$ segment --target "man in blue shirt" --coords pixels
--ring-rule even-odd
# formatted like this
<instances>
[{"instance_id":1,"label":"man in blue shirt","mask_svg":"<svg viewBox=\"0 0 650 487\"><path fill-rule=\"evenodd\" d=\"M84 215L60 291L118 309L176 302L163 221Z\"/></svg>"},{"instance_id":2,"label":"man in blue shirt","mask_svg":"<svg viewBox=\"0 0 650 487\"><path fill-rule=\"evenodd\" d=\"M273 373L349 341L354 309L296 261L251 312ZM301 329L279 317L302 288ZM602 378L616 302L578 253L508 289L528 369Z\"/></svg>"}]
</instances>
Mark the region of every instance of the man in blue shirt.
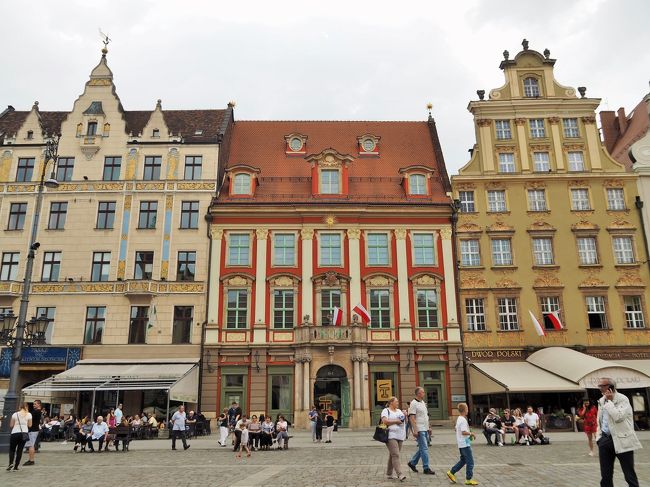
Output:
<instances>
[{"instance_id":1,"label":"man in blue shirt","mask_svg":"<svg viewBox=\"0 0 650 487\"><path fill-rule=\"evenodd\" d=\"M182 441L184 450L186 450L191 446L187 445L185 432L186 428L185 424L186 420L185 408L182 404L174 414L171 419L173 425L171 434L172 440L172 450L176 450L176 440L179 435Z\"/></svg>"},{"instance_id":2,"label":"man in blue shirt","mask_svg":"<svg viewBox=\"0 0 650 487\"><path fill-rule=\"evenodd\" d=\"M93 441L97 440L99 447L98 451L102 452L102 447L107 438L109 431L108 425L104 422L104 418L98 415L97 422L93 424L90 437L87 438L87 447L89 448L90 452L94 452Z\"/></svg>"}]
</instances>

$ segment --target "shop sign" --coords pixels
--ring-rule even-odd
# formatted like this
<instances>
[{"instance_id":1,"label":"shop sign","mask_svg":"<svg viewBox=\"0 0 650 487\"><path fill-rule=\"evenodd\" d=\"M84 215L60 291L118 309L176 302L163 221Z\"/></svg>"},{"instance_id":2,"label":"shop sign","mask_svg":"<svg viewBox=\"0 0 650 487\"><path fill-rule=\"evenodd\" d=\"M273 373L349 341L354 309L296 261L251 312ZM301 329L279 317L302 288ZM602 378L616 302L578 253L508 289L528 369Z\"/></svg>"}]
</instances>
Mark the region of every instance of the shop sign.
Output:
<instances>
[{"instance_id":1,"label":"shop sign","mask_svg":"<svg viewBox=\"0 0 650 487\"><path fill-rule=\"evenodd\" d=\"M378 379L376 382L376 396L377 401L386 401L393 396L392 391L392 380L388 379Z\"/></svg>"},{"instance_id":2,"label":"shop sign","mask_svg":"<svg viewBox=\"0 0 650 487\"><path fill-rule=\"evenodd\" d=\"M81 348L55 347L46 347L29 347L22 350L21 364L65 364L66 369L72 368L81 357ZM9 348L3 348L0 355L0 377L8 377L10 374L13 349Z\"/></svg>"},{"instance_id":3,"label":"shop sign","mask_svg":"<svg viewBox=\"0 0 650 487\"><path fill-rule=\"evenodd\" d=\"M452 395L451 398L452 403L457 403L464 402L466 401L466 397L463 393L463 395Z\"/></svg>"},{"instance_id":4,"label":"shop sign","mask_svg":"<svg viewBox=\"0 0 650 487\"><path fill-rule=\"evenodd\" d=\"M631 351L613 351L593 352L587 351L586 353L594 357L599 358L605 360L639 360L650 359L650 352L638 351L637 352Z\"/></svg>"},{"instance_id":5,"label":"shop sign","mask_svg":"<svg viewBox=\"0 0 650 487\"><path fill-rule=\"evenodd\" d=\"M467 358L476 361L506 361L510 360L515 361L520 361L526 359L523 349L503 349L501 350L483 350L467 351Z\"/></svg>"}]
</instances>

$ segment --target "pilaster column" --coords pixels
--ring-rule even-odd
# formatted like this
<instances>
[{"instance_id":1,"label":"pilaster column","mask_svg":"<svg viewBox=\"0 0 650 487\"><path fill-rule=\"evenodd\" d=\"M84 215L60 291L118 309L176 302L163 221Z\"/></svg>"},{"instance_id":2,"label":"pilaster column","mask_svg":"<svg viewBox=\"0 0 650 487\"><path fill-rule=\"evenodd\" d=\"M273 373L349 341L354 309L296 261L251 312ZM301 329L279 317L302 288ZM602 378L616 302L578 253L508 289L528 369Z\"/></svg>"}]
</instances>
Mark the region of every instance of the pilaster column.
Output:
<instances>
[{"instance_id":1,"label":"pilaster column","mask_svg":"<svg viewBox=\"0 0 650 487\"><path fill-rule=\"evenodd\" d=\"M494 172L495 170L494 155L491 130L492 120L490 119L478 119L476 122L479 128L478 129L480 153L483 169L487 172Z\"/></svg>"},{"instance_id":2,"label":"pilaster column","mask_svg":"<svg viewBox=\"0 0 650 487\"><path fill-rule=\"evenodd\" d=\"M445 280L444 279L445 289L445 301L447 316L447 337L449 342L460 342L460 332L457 314L457 310L456 291L454 275L455 267L452 244L452 231L450 227L445 227L439 230L442 241L443 265Z\"/></svg>"},{"instance_id":3,"label":"pilaster column","mask_svg":"<svg viewBox=\"0 0 650 487\"><path fill-rule=\"evenodd\" d=\"M310 398L310 365L311 357L304 357L303 368L303 410L309 410L311 401Z\"/></svg>"},{"instance_id":4,"label":"pilaster column","mask_svg":"<svg viewBox=\"0 0 650 487\"><path fill-rule=\"evenodd\" d=\"M301 284L302 288L302 315L310 315L310 321L315 324L315 319L313 311L313 285L312 281L313 271L313 248L312 243L314 235L314 229L310 228L304 228L300 231L302 246L302 280Z\"/></svg>"},{"instance_id":5,"label":"pilaster column","mask_svg":"<svg viewBox=\"0 0 650 487\"><path fill-rule=\"evenodd\" d=\"M518 144L518 149L522 170L522 172L530 172L530 163L528 149L527 145L526 128L527 120L524 118L518 118L514 120L516 127L517 136Z\"/></svg>"},{"instance_id":6,"label":"pilaster column","mask_svg":"<svg viewBox=\"0 0 650 487\"><path fill-rule=\"evenodd\" d=\"M266 284L267 244L268 230L260 228L256 230L257 245L256 250L256 262L255 303L254 324L265 324L266 294Z\"/></svg>"},{"instance_id":7,"label":"pilaster column","mask_svg":"<svg viewBox=\"0 0 650 487\"><path fill-rule=\"evenodd\" d=\"M561 142L560 131L560 127L559 125L560 121L560 117L550 117L548 120L550 124L551 129L551 133L553 144L553 149L555 154L555 158L556 166L557 171L565 171L564 155Z\"/></svg>"},{"instance_id":8,"label":"pilaster column","mask_svg":"<svg viewBox=\"0 0 650 487\"><path fill-rule=\"evenodd\" d=\"M294 374L294 382L295 386L294 395L294 406L296 410L303 410L303 374L302 376L303 369L303 365L301 361L296 357L295 361Z\"/></svg>"},{"instance_id":9,"label":"pilaster column","mask_svg":"<svg viewBox=\"0 0 650 487\"><path fill-rule=\"evenodd\" d=\"M353 378L354 382L353 387L354 388L353 393L354 400L353 409L362 409L361 398L361 385L362 381L360 361L360 357L356 356L352 356L353 364L353 371L354 375Z\"/></svg>"},{"instance_id":10,"label":"pilaster column","mask_svg":"<svg viewBox=\"0 0 650 487\"><path fill-rule=\"evenodd\" d=\"M350 321L352 321L353 313L352 308L361 302L361 289L360 266L360 237L361 231L357 228L352 228L347 231L348 240L349 260L350 284L350 301L349 305L350 309Z\"/></svg>"},{"instance_id":11,"label":"pilaster column","mask_svg":"<svg viewBox=\"0 0 650 487\"><path fill-rule=\"evenodd\" d=\"M369 402L369 381L370 381L368 365L368 356L363 356L361 362L361 372L362 384L361 393L362 409L366 410L370 409Z\"/></svg>"},{"instance_id":12,"label":"pilaster column","mask_svg":"<svg viewBox=\"0 0 650 487\"><path fill-rule=\"evenodd\" d=\"M591 167L593 170L602 171L602 163L600 157L602 147L596 125L596 121L594 116L584 116L582 119L586 134L587 144Z\"/></svg>"},{"instance_id":13,"label":"pilaster column","mask_svg":"<svg viewBox=\"0 0 650 487\"><path fill-rule=\"evenodd\" d=\"M398 289L399 317L399 324L411 324L411 320L409 303L408 282L407 253L406 237L407 233L406 229L401 228L394 230L396 241L396 250ZM400 335L400 340L402 339Z\"/></svg>"},{"instance_id":14,"label":"pilaster column","mask_svg":"<svg viewBox=\"0 0 650 487\"><path fill-rule=\"evenodd\" d=\"M219 301L220 273L220 268L222 249L223 236L224 230L211 224L210 229L210 280L208 288L208 324L216 324L220 321L218 317Z\"/></svg>"}]
</instances>

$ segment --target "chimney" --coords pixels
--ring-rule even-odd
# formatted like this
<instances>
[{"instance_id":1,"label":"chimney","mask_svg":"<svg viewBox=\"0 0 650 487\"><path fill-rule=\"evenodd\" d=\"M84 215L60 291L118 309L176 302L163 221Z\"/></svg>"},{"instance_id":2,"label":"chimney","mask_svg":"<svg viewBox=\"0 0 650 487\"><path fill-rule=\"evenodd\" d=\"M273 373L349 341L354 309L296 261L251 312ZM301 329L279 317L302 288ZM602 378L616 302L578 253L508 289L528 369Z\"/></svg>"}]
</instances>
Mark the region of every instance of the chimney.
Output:
<instances>
[{"instance_id":1,"label":"chimney","mask_svg":"<svg viewBox=\"0 0 650 487\"><path fill-rule=\"evenodd\" d=\"M608 152L611 153L620 135L617 122L615 111L601 111L600 115L602 135L604 144Z\"/></svg>"},{"instance_id":2,"label":"chimney","mask_svg":"<svg viewBox=\"0 0 650 487\"><path fill-rule=\"evenodd\" d=\"M623 134L626 130L628 124L627 119L625 113L625 109L622 107L618 109L617 113L619 124L619 129L621 134Z\"/></svg>"}]
</instances>

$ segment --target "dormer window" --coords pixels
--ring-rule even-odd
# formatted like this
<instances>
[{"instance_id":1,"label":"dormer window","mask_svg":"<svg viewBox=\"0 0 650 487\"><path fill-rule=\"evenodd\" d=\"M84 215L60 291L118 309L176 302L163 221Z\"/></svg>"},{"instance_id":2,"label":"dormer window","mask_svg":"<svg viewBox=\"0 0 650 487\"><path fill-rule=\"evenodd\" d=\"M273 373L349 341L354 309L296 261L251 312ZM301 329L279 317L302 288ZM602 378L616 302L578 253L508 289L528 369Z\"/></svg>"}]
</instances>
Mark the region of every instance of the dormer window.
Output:
<instances>
[{"instance_id":1,"label":"dormer window","mask_svg":"<svg viewBox=\"0 0 650 487\"><path fill-rule=\"evenodd\" d=\"M87 136L95 136L97 132L97 122L95 121L89 121L87 127Z\"/></svg>"},{"instance_id":2,"label":"dormer window","mask_svg":"<svg viewBox=\"0 0 650 487\"><path fill-rule=\"evenodd\" d=\"M303 142L300 138L296 137L294 137L290 139L289 143L289 147L292 151L297 152L301 150L303 146Z\"/></svg>"},{"instance_id":3,"label":"dormer window","mask_svg":"<svg viewBox=\"0 0 650 487\"><path fill-rule=\"evenodd\" d=\"M307 136L299 133L292 133L284 136L285 140L286 146L285 150L287 154L294 154L299 155L306 154L306 146Z\"/></svg>"},{"instance_id":4,"label":"dormer window","mask_svg":"<svg viewBox=\"0 0 650 487\"><path fill-rule=\"evenodd\" d=\"M539 97L540 95L539 83L537 79L532 77L524 78L523 87L524 85L524 96L531 98Z\"/></svg>"},{"instance_id":5,"label":"dormer window","mask_svg":"<svg viewBox=\"0 0 650 487\"><path fill-rule=\"evenodd\" d=\"M422 174L413 174L409 176L409 194L414 195L427 195L426 180L426 176Z\"/></svg>"},{"instance_id":6,"label":"dormer window","mask_svg":"<svg viewBox=\"0 0 650 487\"><path fill-rule=\"evenodd\" d=\"M29 140L32 140L33 138L33 131L31 130L30 129L27 133L27 137L25 137Z\"/></svg>"},{"instance_id":7,"label":"dormer window","mask_svg":"<svg viewBox=\"0 0 650 487\"><path fill-rule=\"evenodd\" d=\"M379 155L378 145L380 137L370 134L365 134L357 138L358 142L359 152L360 155Z\"/></svg>"},{"instance_id":8,"label":"dormer window","mask_svg":"<svg viewBox=\"0 0 650 487\"><path fill-rule=\"evenodd\" d=\"M431 177L434 173L433 169L427 166L421 165L413 165L408 167L399 169L399 173L403 176L402 185L407 196L417 196L422 197L430 194L429 186Z\"/></svg>"},{"instance_id":9,"label":"dormer window","mask_svg":"<svg viewBox=\"0 0 650 487\"><path fill-rule=\"evenodd\" d=\"M340 171L337 169L322 169L321 172L321 194L340 194Z\"/></svg>"},{"instance_id":10,"label":"dormer window","mask_svg":"<svg viewBox=\"0 0 650 487\"><path fill-rule=\"evenodd\" d=\"M233 189L232 194L242 195L246 195L251 194L251 175L244 173L239 173L234 176Z\"/></svg>"},{"instance_id":11,"label":"dormer window","mask_svg":"<svg viewBox=\"0 0 650 487\"><path fill-rule=\"evenodd\" d=\"M160 136L160 130L158 129L153 129L152 133L152 137L155 138L159 138Z\"/></svg>"}]
</instances>

